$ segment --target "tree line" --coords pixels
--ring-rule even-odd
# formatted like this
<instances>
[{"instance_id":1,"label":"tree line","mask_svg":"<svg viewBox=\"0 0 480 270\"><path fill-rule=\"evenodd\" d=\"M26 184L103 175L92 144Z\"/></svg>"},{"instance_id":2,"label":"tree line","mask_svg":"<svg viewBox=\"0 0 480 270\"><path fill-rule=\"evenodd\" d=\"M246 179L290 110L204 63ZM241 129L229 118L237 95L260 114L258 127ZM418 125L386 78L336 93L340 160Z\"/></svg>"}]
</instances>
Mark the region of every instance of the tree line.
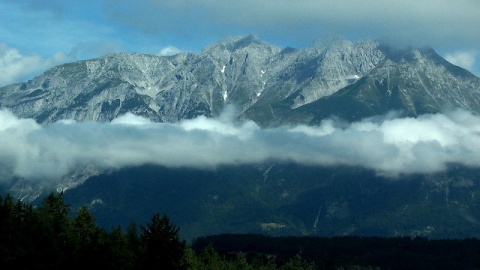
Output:
<instances>
[{"instance_id":1,"label":"tree line","mask_svg":"<svg viewBox=\"0 0 480 270\"><path fill-rule=\"evenodd\" d=\"M312 237L308 236L300 237L289 236L281 237L272 237L264 235L248 234L224 234L197 238L192 245L193 250L201 250L208 246L212 246L219 254L235 254L241 252L249 254L268 254L276 258L276 264L282 265L291 261L295 256L300 255L303 260L309 262L314 262L319 269L333 269L348 266L373 266L383 269L476 269L480 269L480 240L475 238L457 239L430 239L423 237L393 237L389 238L379 237L364 237L352 236L330 237Z\"/></svg>"},{"instance_id":2,"label":"tree line","mask_svg":"<svg viewBox=\"0 0 480 270\"><path fill-rule=\"evenodd\" d=\"M50 193L37 208L21 201L14 202L10 196L0 197L0 269L37 269L84 268L93 267L103 269L148 269L152 267L166 269L179 269L180 263L183 257L186 246L185 242L179 240L178 228L169 222L168 217L154 214L150 222L143 226L138 227L135 223L131 223L125 231L118 227L108 231L98 227L93 216L86 207L82 207L72 216L70 212L70 207L63 201L63 194Z\"/></svg>"},{"instance_id":3,"label":"tree line","mask_svg":"<svg viewBox=\"0 0 480 270\"><path fill-rule=\"evenodd\" d=\"M198 238L190 245L180 239L179 228L170 222L168 216L155 213L147 224L139 226L132 222L127 228L116 227L106 230L97 225L94 217L85 206L72 213L61 194L51 193L37 206L14 200L8 195L0 198L0 269L58 269L63 268L86 269L90 268L111 269L229 269L269 270L306 269L312 270L329 269L379 269L372 266L379 266L386 269L453 269L480 268L480 241L476 239L434 241L422 238L417 239L397 238L392 239L348 237L333 238L303 237L270 237L258 235L221 235Z\"/></svg>"}]
</instances>

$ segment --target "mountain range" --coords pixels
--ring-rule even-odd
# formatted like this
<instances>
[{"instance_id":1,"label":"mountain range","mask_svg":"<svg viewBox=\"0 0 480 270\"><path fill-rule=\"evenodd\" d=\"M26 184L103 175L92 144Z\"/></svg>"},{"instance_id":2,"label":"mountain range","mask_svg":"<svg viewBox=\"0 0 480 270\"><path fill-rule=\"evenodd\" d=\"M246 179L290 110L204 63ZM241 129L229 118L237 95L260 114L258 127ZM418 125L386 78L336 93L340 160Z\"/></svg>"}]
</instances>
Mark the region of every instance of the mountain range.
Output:
<instances>
[{"instance_id":1,"label":"mountain range","mask_svg":"<svg viewBox=\"0 0 480 270\"><path fill-rule=\"evenodd\" d=\"M9 109L22 118L33 118L40 123L49 123L64 119L109 121L127 112L146 117L156 122L174 122L203 115L210 117L219 115L227 104L235 104L240 119L250 119L265 127L302 123L314 124L331 115L353 120L397 110L411 116L437 112L450 107L459 107L476 112L480 111L480 79L463 69L451 64L439 56L434 50L427 48L418 49L412 48L396 49L371 40L356 42L335 38L317 41L311 47L299 49L287 48L282 49L264 42L254 35L227 38L207 47L199 54L183 53L168 57L137 54L111 54L95 59L65 64L51 69L27 82L0 88L0 106Z\"/></svg>"},{"instance_id":2,"label":"mountain range","mask_svg":"<svg viewBox=\"0 0 480 270\"><path fill-rule=\"evenodd\" d=\"M0 87L0 108L7 109L20 118L30 118L45 126L67 119L87 123L91 121L107 123L129 113L160 123L179 123L187 119L220 117L228 106L235 106L235 117L238 122L253 122L260 128L270 129L299 126L318 126L328 119L338 119L351 123L394 112L397 116L413 118L461 108L476 115L480 112L480 79L469 72L448 62L430 48L398 48L371 40L355 42L335 37L319 40L307 48L278 48L253 35L226 38L207 47L200 53L181 53L170 56L119 53L57 66L26 82ZM93 164L77 168L56 182L57 188L65 191L65 198L74 207L89 206L103 226L127 225L131 220L146 222L154 210L166 213L180 226L186 239L214 233L265 233L277 235L362 235L452 237L478 237L480 185L476 183L480 170L463 164L449 164L442 172L405 174L390 177L369 168L339 164L324 166L274 160L253 164L223 165L210 169L160 166L149 164L106 170L99 169ZM13 192L19 198L34 200L47 190L42 184L14 179L2 187L5 192Z\"/></svg>"}]
</instances>

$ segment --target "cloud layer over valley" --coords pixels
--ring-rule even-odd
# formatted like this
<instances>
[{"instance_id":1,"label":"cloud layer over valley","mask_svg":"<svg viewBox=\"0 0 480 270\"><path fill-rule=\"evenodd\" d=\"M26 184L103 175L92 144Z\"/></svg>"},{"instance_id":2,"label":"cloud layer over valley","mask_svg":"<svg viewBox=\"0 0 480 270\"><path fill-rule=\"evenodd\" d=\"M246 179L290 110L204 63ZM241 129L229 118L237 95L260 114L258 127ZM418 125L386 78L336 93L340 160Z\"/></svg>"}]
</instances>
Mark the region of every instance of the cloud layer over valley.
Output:
<instances>
[{"instance_id":1,"label":"cloud layer over valley","mask_svg":"<svg viewBox=\"0 0 480 270\"><path fill-rule=\"evenodd\" d=\"M146 119L129 114L116 119L110 123L63 121L43 126L30 119L20 119L7 110L0 110L0 180L5 183L16 177L34 181L46 181L57 180L80 166L94 164L101 169L114 169L145 164L154 164L177 167L213 168L220 165L245 164L272 160L289 161L312 165L349 165L365 167L386 175L393 176L404 173L430 173L444 170L447 163L457 163L469 166L480 166L480 117L465 111L459 110L443 114L426 115L415 118L394 118L392 114L384 117L368 119L355 123L347 124L332 120L325 120L319 127L303 126L262 129L252 122L239 123L231 121L227 115L213 120L202 117L173 124L153 123Z\"/></svg>"}]
</instances>

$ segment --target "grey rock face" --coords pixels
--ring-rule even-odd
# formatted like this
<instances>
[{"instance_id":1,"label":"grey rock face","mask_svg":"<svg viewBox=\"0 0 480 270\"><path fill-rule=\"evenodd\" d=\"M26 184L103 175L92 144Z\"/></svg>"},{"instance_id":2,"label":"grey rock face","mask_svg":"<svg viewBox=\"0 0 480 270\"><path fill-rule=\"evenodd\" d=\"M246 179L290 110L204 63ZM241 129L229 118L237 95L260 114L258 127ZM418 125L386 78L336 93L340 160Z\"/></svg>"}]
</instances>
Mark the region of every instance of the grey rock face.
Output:
<instances>
[{"instance_id":1,"label":"grey rock face","mask_svg":"<svg viewBox=\"0 0 480 270\"><path fill-rule=\"evenodd\" d=\"M282 120L288 122L301 122L311 124L317 124L324 118L334 114L350 121L355 121L367 117L384 114L392 110L400 111L407 116L416 116L427 113L436 113L446 109L461 108L475 112L480 112L480 80L469 72L451 64L439 56L432 49L418 49L390 52L385 49L387 59L371 71L357 82L344 88L328 97L314 102L308 105L288 113Z\"/></svg>"},{"instance_id":2,"label":"grey rock face","mask_svg":"<svg viewBox=\"0 0 480 270\"><path fill-rule=\"evenodd\" d=\"M466 71L450 64L430 49L394 50L373 41L353 42L337 38L315 42L311 47L301 49L281 48L268 44L254 35L231 37L206 47L201 54L183 53L169 57L135 54L112 54L96 59L66 64L56 67L29 81L0 88L0 107L7 107L20 117L34 118L42 124L64 119L108 121L129 111L158 122L173 122L202 115L209 117L219 115L227 103L235 104L242 119L252 119L264 127L297 122L314 124L316 120L333 114L346 115L347 119L356 119L394 109L404 110L413 115L429 112L434 112L447 105L480 111L480 80ZM342 107L351 101L360 108L355 113Z\"/></svg>"}]
</instances>

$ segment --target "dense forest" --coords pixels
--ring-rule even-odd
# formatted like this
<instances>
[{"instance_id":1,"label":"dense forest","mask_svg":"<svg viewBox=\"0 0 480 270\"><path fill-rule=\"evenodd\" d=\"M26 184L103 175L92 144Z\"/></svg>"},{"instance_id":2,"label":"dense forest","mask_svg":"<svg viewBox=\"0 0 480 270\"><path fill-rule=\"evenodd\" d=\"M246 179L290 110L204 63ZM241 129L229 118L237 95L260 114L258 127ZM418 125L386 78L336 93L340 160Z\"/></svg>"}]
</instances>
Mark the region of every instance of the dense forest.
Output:
<instances>
[{"instance_id":1,"label":"dense forest","mask_svg":"<svg viewBox=\"0 0 480 270\"><path fill-rule=\"evenodd\" d=\"M354 237L350 236L326 238L322 237L271 237L263 235L233 234L202 237L196 239L192 245L192 249L200 251L209 246L213 247L219 254L236 254L242 252L248 254L267 254L276 258L276 262L280 265L287 263L296 256L300 256L304 261L313 262L326 269L349 265L373 266L383 269L480 269L480 239L464 239L434 240L421 237L414 238L406 237L391 238L373 237Z\"/></svg>"},{"instance_id":2,"label":"dense forest","mask_svg":"<svg viewBox=\"0 0 480 270\"><path fill-rule=\"evenodd\" d=\"M19 201L14 201L9 195L0 198L0 269L55 269L66 268L85 269L89 267L104 269L310 269L465 269L480 268L480 241L476 239L452 240L431 240L424 238L368 238L348 237L326 238L302 237L270 237L258 235L222 235L203 237L195 240L191 246L179 238L179 228L170 222L168 216L155 213L145 225L138 226L132 222L125 230L119 226L106 230L97 225L94 217L86 207L79 208L73 214L69 206L64 203L63 194L51 193L35 206Z\"/></svg>"}]
</instances>

